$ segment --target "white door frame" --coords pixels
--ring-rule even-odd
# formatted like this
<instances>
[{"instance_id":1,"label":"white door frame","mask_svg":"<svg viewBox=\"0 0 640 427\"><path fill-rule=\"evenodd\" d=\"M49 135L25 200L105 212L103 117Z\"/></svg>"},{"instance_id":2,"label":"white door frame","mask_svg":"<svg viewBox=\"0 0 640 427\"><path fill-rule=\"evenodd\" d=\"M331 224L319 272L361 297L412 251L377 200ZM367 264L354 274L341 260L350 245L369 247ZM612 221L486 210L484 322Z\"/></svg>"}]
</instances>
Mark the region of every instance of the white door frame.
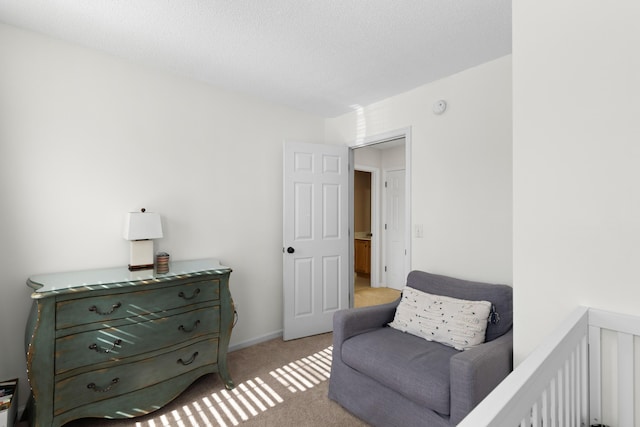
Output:
<instances>
[{"instance_id":1,"label":"white door frame","mask_svg":"<svg viewBox=\"0 0 640 427\"><path fill-rule=\"evenodd\" d=\"M379 253L381 245L379 217L380 205L380 169L375 167L362 165L354 165L354 171L362 171L371 173L371 230L372 234L371 241L371 250L370 281L371 287L379 287L381 282L379 268Z\"/></svg>"},{"instance_id":2,"label":"white door frame","mask_svg":"<svg viewBox=\"0 0 640 427\"><path fill-rule=\"evenodd\" d=\"M411 127L407 127L360 139L353 143L350 147L349 161L350 165L349 200L349 229L354 231L353 217L354 219L354 210L353 206L354 200L353 172L355 168L353 150L356 149L401 138L405 138L405 190L406 194L405 201L405 243L406 247L405 264L405 273L411 271L412 244L411 237L412 224L411 219L411 149L412 145L411 136ZM354 242L353 235L353 231L351 231L349 252L350 266L350 271L353 271ZM349 274L350 286L350 303L352 307L354 303L354 279L353 274Z\"/></svg>"}]
</instances>

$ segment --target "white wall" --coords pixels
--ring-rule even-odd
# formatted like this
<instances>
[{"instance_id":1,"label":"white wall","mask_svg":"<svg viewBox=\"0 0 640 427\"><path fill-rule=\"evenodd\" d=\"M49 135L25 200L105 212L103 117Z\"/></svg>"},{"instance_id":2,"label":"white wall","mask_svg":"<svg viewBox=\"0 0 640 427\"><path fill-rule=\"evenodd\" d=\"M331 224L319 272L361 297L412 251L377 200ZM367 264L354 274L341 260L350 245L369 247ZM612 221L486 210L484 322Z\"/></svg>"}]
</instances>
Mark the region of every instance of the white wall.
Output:
<instances>
[{"instance_id":1,"label":"white wall","mask_svg":"<svg viewBox=\"0 0 640 427\"><path fill-rule=\"evenodd\" d=\"M424 226L424 238L412 238L412 268L465 278L511 284L512 278L512 206L511 145L512 141L511 90L511 56L507 56L344 115L326 122L326 142L351 144L398 129L411 127L412 149L411 179L412 223ZM446 112L440 116L432 114L432 104L439 99L444 99L450 104Z\"/></svg>"},{"instance_id":2,"label":"white wall","mask_svg":"<svg viewBox=\"0 0 640 427\"><path fill-rule=\"evenodd\" d=\"M571 0L560 3L548 0L536 2L513 2L514 172L514 238L515 356L518 363L579 304L638 315L640 294L640 57L637 53L640 40L640 3L634 0L623 0L612 4L594 0Z\"/></svg>"},{"instance_id":3,"label":"white wall","mask_svg":"<svg viewBox=\"0 0 640 427\"><path fill-rule=\"evenodd\" d=\"M382 160L382 151L374 148L365 146L354 150L353 162L357 166L366 166L375 168L380 169Z\"/></svg>"},{"instance_id":4,"label":"white wall","mask_svg":"<svg viewBox=\"0 0 640 427\"><path fill-rule=\"evenodd\" d=\"M127 265L129 245L121 236L125 212L146 208L162 214L166 236L158 242L157 248L169 252L174 260L216 257L232 268L231 289L239 310L239 321L232 335L231 346L279 332L282 327L282 140L323 141L324 120L132 64L122 60L0 25L0 252L0 378L20 377L26 385L23 341L24 327L31 301L25 282L28 276L39 273Z\"/></svg>"},{"instance_id":5,"label":"white wall","mask_svg":"<svg viewBox=\"0 0 640 427\"><path fill-rule=\"evenodd\" d=\"M382 166L382 170L393 170L406 169L405 145L400 146L383 150L382 159L381 157Z\"/></svg>"},{"instance_id":6,"label":"white wall","mask_svg":"<svg viewBox=\"0 0 640 427\"><path fill-rule=\"evenodd\" d=\"M511 57L506 57L369 106L335 119L322 119L214 88L0 24L0 175L0 267L2 271L0 307L1 377L24 376L23 330L30 304L26 278L34 274L127 264L129 244L120 237L124 213L144 207L162 214L166 233L156 248L170 252L174 260L216 256L233 268L231 287L241 317L230 342L236 346L277 333L282 327L281 254L282 140L347 143L408 126L412 128L413 172L413 223L424 223L425 239L413 239L413 267L480 280L511 283ZM431 114L431 104L442 97L449 102L448 112L439 117Z\"/></svg>"}]
</instances>

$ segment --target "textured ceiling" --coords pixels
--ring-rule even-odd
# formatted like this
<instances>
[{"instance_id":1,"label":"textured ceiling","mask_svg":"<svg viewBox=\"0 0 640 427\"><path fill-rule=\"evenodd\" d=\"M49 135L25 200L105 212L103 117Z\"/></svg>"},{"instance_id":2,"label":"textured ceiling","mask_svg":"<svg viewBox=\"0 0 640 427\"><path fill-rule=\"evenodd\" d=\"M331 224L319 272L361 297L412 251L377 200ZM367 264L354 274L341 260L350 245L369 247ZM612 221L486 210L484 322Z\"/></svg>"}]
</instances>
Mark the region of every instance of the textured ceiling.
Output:
<instances>
[{"instance_id":1,"label":"textured ceiling","mask_svg":"<svg viewBox=\"0 0 640 427\"><path fill-rule=\"evenodd\" d=\"M249 94L325 117L332 117L345 113L357 106L371 103L511 53L511 0L0 0L0 22L40 33L143 63L164 68L224 88Z\"/></svg>"}]
</instances>

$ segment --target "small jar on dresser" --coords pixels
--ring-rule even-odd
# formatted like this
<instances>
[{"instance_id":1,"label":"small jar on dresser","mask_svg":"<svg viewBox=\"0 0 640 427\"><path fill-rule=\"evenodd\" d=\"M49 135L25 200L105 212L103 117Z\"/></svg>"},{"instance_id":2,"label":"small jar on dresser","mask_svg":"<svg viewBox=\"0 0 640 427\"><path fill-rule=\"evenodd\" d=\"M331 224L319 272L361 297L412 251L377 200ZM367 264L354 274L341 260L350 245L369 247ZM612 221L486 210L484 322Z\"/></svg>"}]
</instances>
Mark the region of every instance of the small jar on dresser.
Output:
<instances>
[{"instance_id":1,"label":"small jar on dresser","mask_svg":"<svg viewBox=\"0 0 640 427\"><path fill-rule=\"evenodd\" d=\"M129 271L127 267L32 276L26 284L35 290L32 294L33 303L25 334L27 366L31 395L27 411L32 426L60 426L74 419L89 417L120 418L135 417L158 409L172 400L203 374L218 372L226 389L234 388L227 366L227 353L234 317L234 307L229 288L230 268L220 265L217 260L171 261L168 273L159 274L151 270Z\"/></svg>"}]
</instances>

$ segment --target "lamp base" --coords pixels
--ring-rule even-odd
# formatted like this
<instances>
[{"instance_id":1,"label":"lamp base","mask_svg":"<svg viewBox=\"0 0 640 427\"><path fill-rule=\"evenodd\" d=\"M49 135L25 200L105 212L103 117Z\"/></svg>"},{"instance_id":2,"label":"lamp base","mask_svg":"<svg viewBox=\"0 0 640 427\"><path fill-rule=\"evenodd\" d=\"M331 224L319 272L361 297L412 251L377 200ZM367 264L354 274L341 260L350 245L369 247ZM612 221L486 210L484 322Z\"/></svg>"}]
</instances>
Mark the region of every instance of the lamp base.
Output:
<instances>
[{"instance_id":1,"label":"lamp base","mask_svg":"<svg viewBox=\"0 0 640 427\"><path fill-rule=\"evenodd\" d=\"M130 242L130 261L128 267L130 271L133 271L145 269L154 269L154 245L153 240L135 240Z\"/></svg>"}]
</instances>

